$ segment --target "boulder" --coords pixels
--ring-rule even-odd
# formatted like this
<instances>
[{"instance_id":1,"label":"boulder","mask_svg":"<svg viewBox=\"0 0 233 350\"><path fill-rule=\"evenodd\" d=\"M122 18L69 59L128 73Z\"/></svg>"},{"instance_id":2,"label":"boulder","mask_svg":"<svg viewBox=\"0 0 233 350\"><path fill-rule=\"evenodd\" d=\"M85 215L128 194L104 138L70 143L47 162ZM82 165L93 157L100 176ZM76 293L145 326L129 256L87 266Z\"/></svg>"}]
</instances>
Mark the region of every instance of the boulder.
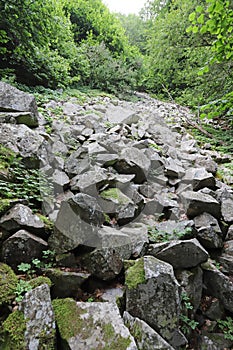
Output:
<instances>
[{"instance_id":1,"label":"boulder","mask_svg":"<svg viewBox=\"0 0 233 350\"><path fill-rule=\"evenodd\" d=\"M105 169L95 166L88 171L82 174L78 175L73 178L72 179L70 183L72 192L73 191L78 191L86 193L90 195L96 195L97 192L99 188L108 183L109 177L109 175Z\"/></svg>"},{"instance_id":2,"label":"boulder","mask_svg":"<svg viewBox=\"0 0 233 350\"><path fill-rule=\"evenodd\" d=\"M0 124L4 123L19 124L24 124L28 126L29 127L37 127L38 125L38 119L30 112L0 112Z\"/></svg>"},{"instance_id":3,"label":"boulder","mask_svg":"<svg viewBox=\"0 0 233 350\"><path fill-rule=\"evenodd\" d=\"M217 220L211 215L207 213L204 213L194 218L195 227L197 231L197 238L203 246L204 248L209 249L213 249L222 248L223 245L222 232L220 228Z\"/></svg>"},{"instance_id":4,"label":"boulder","mask_svg":"<svg viewBox=\"0 0 233 350\"><path fill-rule=\"evenodd\" d=\"M165 247L155 254L155 257L159 259L167 262L172 265L174 269L191 268L197 266L202 263L208 260L209 253L201 246L197 239L193 238L195 239L172 241ZM153 251L151 249L150 254L152 255Z\"/></svg>"},{"instance_id":5,"label":"boulder","mask_svg":"<svg viewBox=\"0 0 233 350\"><path fill-rule=\"evenodd\" d=\"M0 138L1 142L4 146L9 148L24 158L29 158L27 159L38 161L40 153L40 148L44 141L44 138L35 130L31 130L28 126L24 125L1 124L0 133ZM32 162L31 165L32 167Z\"/></svg>"},{"instance_id":6,"label":"boulder","mask_svg":"<svg viewBox=\"0 0 233 350\"><path fill-rule=\"evenodd\" d=\"M101 279L105 280L109 280L113 279L118 275L119 275L123 267L123 261L130 258L132 250L132 246L130 238L127 234L123 233L122 232L111 227L102 227L98 233L99 237L99 241L100 247L96 249L91 252L86 254L80 258L80 262L85 269L94 276Z\"/></svg>"},{"instance_id":7,"label":"boulder","mask_svg":"<svg viewBox=\"0 0 233 350\"><path fill-rule=\"evenodd\" d=\"M44 223L37 215L33 214L32 210L28 207L22 204L16 204L16 205L3 215L0 219L0 227L10 232L15 232L19 230L20 229L25 229L30 231L30 232L38 234L43 233L45 227Z\"/></svg>"},{"instance_id":8,"label":"boulder","mask_svg":"<svg viewBox=\"0 0 233 350\"><path fill-rule=\"evenodd\" d=\"M186 171L185 175L182 180L184 182L188 184L192 184L194 192L195 191L197 191L201 189L206 187L209 188L215 188L216 182L214 176L213 177L212 173L208 173L204 167L200 168L190 168L187 170Z\"/></svg>"},{"instance_id":9,"label":"boulder","mask_svg":"<svg viewBox=\"0 0 233 350\"><path fill-rule=\"evenodd\" d=\"M2 260L9 265L15 270L20 263L29 263L35 258L41 258L43 250L47 250L48 246L47 242L40 238L24 230L21 230L16 233L3 242L2 247Z\"/></svg>"},{"instance_id":10,"label":"boulder","mask_svg":"<svg viewBox=\"0 0 233 350\"><path fill-rule=\"evenodd\" d=\"M119 156L119 160L114 164L114 168L120 173L127 174L135 174L134 182L139 184L144 182L147 178L151 164L149 158L148 159L143 151L133 147L125 147Z\"/></svg>"},{"instance_id":11,"label":"boulder","mask_svg":"<svg viewBox=\"0 0 233 350\"><path fill-rule=\"evenodd\" d=\"M231 225L228 229L226 238L225 239L226 241L231 240L233 240L233 225Z\"/></svg>"},{"instance_id":12,"label":"boulder","mask_svg":"<svg viewBox=\"0 0 233 350\"><path fill-rule=\"evenodd\" d=\"M185 339L179 330L180 298L179 300L179 285L174 275L173 269L171 265L165 262L159 260L151 256L145 256L135 261L130 261L126 263L126 285L126 311L130 313L133 316L143 320L144 321L157 332L172 346L176 347L180 346L186 342Z\"/></svg>"},{"instance_id":13,"label":"boulder","mask_svg":"<svg viewBox=\"0 0 233 350\"><path fill-rule=\"evenodd\" d=\"M26 325L26 329L24 334L26 346L27 349L32 350L38 350L44 347L48 349L55 350L55 342L56 334L55 319L51 301L49 285L43 284L37 287L26 293L19 307L19 311L23 312Z\"/></svg>"},{"instance_id":14,"label":"boulder","mask_svg":"<svg viewBox=\"0 0 233 350\"><path fill-rule=\"evenodd\" d=\"M188 217L193 218L196 216L200 215L205 212L206 212L212 215L216 218L219 218L221 214L220 213L220 203L210 195L199 192L190 191L186 191L181 193L181 199L184 206L184 208Z\"/></svg>"},{"instance_id":15,"label":"boulder","mask_svg":"<svg viewBox=\"0 0 233 350\"><path fill-rule=\"evenodd\" d=\"M136 317L132 317L128 312L124 312L123 318L124 320L125 325L128 327L130 332L134 338L136 342L137 346L139 350L152 350L150 349L157 350L173 350L175 349L152 328L145 322Z\"/></svg>"},{"instance_id":16,"label":"boulder","mask_svg":"<svg viewBox=\"0 0 233 350\"><path fill-rule=\"evenodd\" d=\"M130 125L134 123L137 123L139 119L139 115L133 110L128 108L126 108L119 106L110 105L107 109L106 114L107 115L105 115L109 123L114 124L126 124Z\"/></svg>"},{"instance_id":17,"label":"boulder","mask_svg":"<svg viewBox=\"0 0 233 350\"><path fill-rule=\"evenodd\" d=\"M8 84L1 81L0 84L0 111L17 112L31 112L35 119L35 123L36 123L38 115L38 113L36 101L34 96L30 94L24 92Z\"/></svg>"},{"instance_id":18,"label":"boulder","mask_svg":"<svg viewBox=\"0 0 233 350\"><path fill-rule=\"evenodd\" d=\"M206 263L202 264L202 268L204 272L204 283L207 289L207 293L219 299L227 311L233 312L233 283L231 279L227 276L225 275L218 269L209 261Z\"/></svg>"},{"instance_id":19,"label":"boulder","mask_svg":"<svg viewBox=\"0 0 233 350\"><path fill-rule=\"evenodd\" d=\"M138 350L135 342L128 329L124 324L117 307L114 303L104 302L105 303L91 302L93 303L76 302L71 299L55 299L53 303L57 325L62 341L64 349L75 350L83 350L102 349L107 348L111 349L132 350Z\"/></svg>"},{"instance_id":20,"label":"boulder","mask_svg":"<svg viewBox=\"0 0 233 350\"><path fill-rule=\"evenodd\" d=\"M72 209L80 218L82 220L89 224L99 225L99 226L103 224L105 220L105 216L102 209L98 203L98 202L96 198L84 193L79 193L67 200Z\"/></svg>"},{"instance_id":21,"label":"boulder","mask_svg":"<svg viewBox=\"0 0 233 350\"><path fill-rule=\"evenodd\" d=\"M61 254L77 248L80 244L91 247L96 247L99 241L98 236L98 227L90 224L81 219L81 217L73 210L71 206L68 202L64 201L61 204L57 218L55 222L54 231L49 239L49 246L57 252L57 254Z\"/></svg>"}]
</instances>

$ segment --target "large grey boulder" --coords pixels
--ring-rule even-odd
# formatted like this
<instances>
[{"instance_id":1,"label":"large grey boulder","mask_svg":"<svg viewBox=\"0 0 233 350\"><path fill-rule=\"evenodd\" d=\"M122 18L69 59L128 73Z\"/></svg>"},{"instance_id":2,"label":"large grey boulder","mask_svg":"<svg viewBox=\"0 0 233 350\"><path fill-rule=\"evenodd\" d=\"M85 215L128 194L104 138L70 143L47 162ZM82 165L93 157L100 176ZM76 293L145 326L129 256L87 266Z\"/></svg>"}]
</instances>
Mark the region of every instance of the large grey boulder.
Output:
<instances>
[{"instance_id":1,"label":"large grey boulder","mask_svg":"<svg viewBox=\"0 0 233 350\"><path fill-rule=\"evenodd\" d=\"M151 256L145 256L135 261L131 261L127 263L128 267L126 271L126 309L132 316L140 318L153 328L157 332L170 344L175 347L180 346L186 342L179 330L180 299L179 296L179 285L174 275L173 269L171 265L165 262L159 260Z\"/></svg>"},{"instance_id":2,"label":"large grey boulder","mask_svg":"<svg viewBox=\"0 0 233 350\"><path fill-rule=\"evenodd\" d=\"M124 324L117 307L114 303L105 302L101 303L94 302L92 303L76 302L71 299L55 299L53 303L57 325L62 339L62 349L73 350L111 349L130 350L138 350L135 342L128 329Z\"/></svg>"},{"instance_id":3,"label":"large grey boulder","mask_svg":"<svg viewBox=\"0 0 233 350\"><path fill-rule=\"evenodd\" d=\"M36 130L32 130L25 125L1 124L0 133L0 138L1 142L4 146L9 148L15 152L15 153L19 154L24 158L30 158L30 159L34 158L38 160L40 153L40 148L43 143L44 139Z\"/></svg>"},{"instance_id":4,"label":"large grey boulder","mask_svg":"<svg viewBox=\"0 0 233 350\"><path fill-rule=\"evenodd\" d=\"M123 268L123 264L124 260L129 259L131 255L132 251L132 245L130 237L126 234L122 232L111 227L104 227L99 230L98 234L99 238L99 247L91 252L86 254L80 258L80 262L86 270L94 276L101 279L106 280L110 280L115 278L120 273Z\"/></svg>"},{"instance_id":5,"label":"large grey boulder","mask_svg":"<svg viewBox=\"0 0 233 350\"><path fill-rule=\"evenodd\" d=\"M55 222L54 231L49 239L49 246L53 249L58 253L61 254L74 249L81 245L85 245L91 247L96 247L99 241L98 236L98 232L99 228L86 222L73 210L71 206L67 201L62 202Z\"/></svg>"},{"instance_id":6,"label":"large grey boulder","mask_svg":"<svg viewBox=\"0 0 233 350\"><path fill-rule=\"evenodd\" d=\"M147 180L147 175L148 175L151 163L149 159L145 154L143 151L133 147L125 147L121 153L119 157L119 160L114 164L114 168L120 173L127 174L135 174L134 182L137 183L142 183Z\"/></svg>"},{"instance_id":7,"label":"large grey boulder","mask_svg":"<svg viewBox=\"0 0 233 350\"><path fill-rule=\"evenodd\" d=\"M31 126L37 126L38 124L38 113L36 101L34 96L32 95L19 90L16 88L6 83L2 82L0 82L0 111L17 112L30 112L31 114L34 118L34 125Z\"/></svg>"},{"instance_id":8,"label":"large grey boulder","mask_svg":"<svg viewBox=\"0 0 233 350\"><path fill-rule=\"evenodd\" d=\"M195 191L196 191L206 187L209 188L214 188L216 183L214 176L211 173L207 172L205 168L204 167L202 168L190 168L187 170L186 171L185 175L182 180L183 181L186 183L191 184L192 184L194 192Z\"/></svg>"},{"instance_id":9,"label":"large grey boulder","mask_svg":"<svg viewBox=\"0 0 233 350\"><path fill-rule=\"evenodd\" d=\"M96 198L84 193L79 193L69 199L68 202L75 213L83 220L87 223L90 224L101 225L105 222L105 217L102 209L98 203L97 199Z\"/></svg>"},{"instance_id":10,"label":"large grey boulder","mask_svg":"<svg viewBox=\"0 0 233 350\"><path fill-rule=\"evenodd\" d=\"M46 241L24 230L21 230L16 233L3 242L1 256L2 254L2 260L16 270L18 265L23 262L27 263L31 263L32 259L37 258L41 258L43 251L48 249L48 245Z\"/></svg>"},{"instance_id":11,"label":"large grey boulder","mask_svg":"<svg viewBox=\"0 0 233 350\"><path fill-rule=\"evenodd\" d=\"M28 207L22 204L16 204L16 205L3 215L0 219L0 227L1 227L6 230L11 232L15 232L19 230L20 229L25 229L30 231L30 232L38 234L43 233L45 227L44 223L37 215L33 214L32 210Z\"/></svg>"},{"instance_id":12,"label":"large grey boulder","mask_svg":"<svg viewBox=\"0 0 233 350\"><path fill-rule=\"evenodd\" d=\"M49 285L44 284L37 287L26 293L19 307L19 311L23 312L26 323L26 328L24 336L26 345L28 350L38 350L44 347L51 350L55 349L55 342L56 334L55 319L51 301Z\"/></svg>"},{"instance_id":13,"label":"large grey boulder","mask_svg":"<svg viewBox=\"0 0 233 350\"><path fill-rule=\"evenodd\" d=\"M128 124L130 125L134 123L137 123L139 119L139 116L134 110L127 108L119 106L110 105L107 109L106 113L106 117L109 123L116 124Z\"/></svg>"},{"instance_id":14,"label":"large grey boulder","mask_svg":"<svg viewBox=\"0 0 233 350\"><path fill-rule=\"evenodd\" d=\"M124 312L123 318L126 326L129 328L130 332L135 339L137 346L139 350L174 350L174 348L164 339L152 328L145 322L136 317L132 317L128 312Z\"/></svg>"},{"instance_id":15,"label":"large grey boulder","mask_svg":"<svg viewBox=\"0 0 233 350\"><path fill-rule=\"evenodd\" d=\"M231 279L227 276L225 275L219 270L209 261L206 263L201 265L204 272L204 283L207 289L207 293L219 299L227 311L233 312L233 283Z\"/></svg>"},{"instance_id":16,"label":"large grey boulder","mask_svg":"<svg viewBox=\"0 0 233 350\"><path fill-rule=\"evenodd\" d=\"M194 267L208 260L209 253L202 247L198 240L194 238L195 239L173 241L169 243L166 247L164 247L159 251L155 253L155 257L159 259L167 262L172 265L175 269L190 268ZM148 251L149 254L153 255L153 244L152 249Z\"/></svg>"},{"instance_id":17,"label":"large grey boulder","mask_svg":"<svg viewBox=\"0 0 233 350\"><path fill-rule=\"evenodd\" d=\"M199 192L190 191L186 191L181 193L181 199L188 217L192 218L206 212L212 215L216 218L219 218L221 214L220 213L220 203L210 195Z\"/></svg>"},{"instance_id":18,"label":"large grey boulder","mask_svg":"<svg viewBox=\"0 0 233 350\"><path fill-rule=\"evenodd\" d=\"M71 185L71 190L83 192L91 195L95 195L96 194L98 189L105 184L108 183L109 175L107 171L105 169L95 166L88 171L82 174L78 175L73 178L72 179L70 183Z\"/></svg>"},{"instance_id":19,"label":"large grey boulder","mask_svg":"<svg viewBox=\"0 0 233 350\"><path fill-rule=\"evenodd\" d=\"M223 245L222 232L220 228L217 220L211 215L207 213L204 213L194 218L194 221L197 232L197 238L203 246L204 248L209 249L221 248Z\"/></svg>"}]
</instances>

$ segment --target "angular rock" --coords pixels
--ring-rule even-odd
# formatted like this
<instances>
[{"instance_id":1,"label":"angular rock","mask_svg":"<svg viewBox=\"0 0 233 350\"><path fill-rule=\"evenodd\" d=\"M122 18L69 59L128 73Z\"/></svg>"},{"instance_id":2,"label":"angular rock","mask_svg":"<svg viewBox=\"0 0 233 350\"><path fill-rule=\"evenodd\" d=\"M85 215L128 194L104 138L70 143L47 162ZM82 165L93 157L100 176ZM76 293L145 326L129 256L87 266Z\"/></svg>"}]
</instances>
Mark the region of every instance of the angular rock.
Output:
<instances>
[{"instance_id":1,"label":"angular rock","mask_svg":"<svg viewBox=\"0 0 233 350\"><path fill-rule=\"evenodd\" d=\"M198 266L198 267L187 270L179 270L175 272L176 277L183 291L188 297L193 307L192 312L193 316L195 314L197 310L200 306L201 298L202 298L203 280L203 273L202 269Z\"/></svg>"},{"instance_id":2,"label":"angular rock","mask_svg":"<svg viewBox=\"0 0 233 350\"><path fill-rule=\"evenodd\" d=\"M101 225L103 224L105 220L105 216L102 209L98 203L97 199L96 198L84 193L79 193L69 199L68 202L73 210L80 218L82 220L89 224Z\"/></svg>"},{"instance_id":3,"label":"angular rock","mask_svg":"<svg viewBox=\"0 0 233 350\"><path fill-rule=\"evenodd\" d=\"M98 189L102 186L108 182L108 178L109 178L107 171L105 169L95 166L97 167L93 167L90 171L88 171L83 174L78 175L73 178L70 183L71 185L71 190L74 191L80 191L86 193L90 195L96 195Z\"/></svg>"},{"instance_id":4,"label":"angular rock","mask_svg":"<svg viewBox=\"0 0 233 350\"><path fill-rule=\"evenodd\" d=\"M120 173L127 174L135 174L135 178L134 179L135 183L141 183L145 181L146 181L148 173L150 168L150 163L151 165L149 158L147 158L143 151L133 147L126 147L128 148L124 148L120 155L118 162L114 164L114 168Z\"/></svg>"},{"instance_id":5,"label":"angular rock","mask_svg":"<svg viewBox=\"0 0 233 350\"><path fill-rule=\"evenodd\" d=\"M35 258L41 258L43 250L47 250L48 246L47 242L40 238L24 230L21 230L16 233L3 242L2 247L2 260L9 265L16 271L18 265L23 262L25 263L29 263Z\"/></svg>"},{"instance_id":6,"label":"angular rock","mask_svg":"<svg viewBox=\"0 0 233 350\"><path fill-rule=\"evenodd\" d=\"M56 169L53 174L52 179L55 189L59 190L63 189L63 187L68 185L70 181L68 175L67 177L66 173L57 169Z\"/></svg>"},{"instance_id":7,"label":"angular rock","mask_svg":"<svg viewBox=\"0 0 233 350\"><path fill-rule=\"evenodd\" d=\"M121 233L128 235L129 239L130 239L132 248L131 255L135 257L138 257L145 252L146 247L149 242L148 237L148 230L147 226L142 223L139 223L135 222L122 227L120 230Z\"/></svg>"},{"instance_id":8,"label":"angular rock","mask_svg":"<svg viewBox=\"0 0 233 350\"><path fill-rule=\"evenodd\" d=\"M33 232L39 234L39 233L43 233L45 227L44 223L37 215L33 214L32 210L28 207L22 204L16 204L16 205L0 218L0 227L1 227L6 230L12 232L14 232L22 228L29 230L33 233Z\"/></svg>"},{"instance_id":9,"label":"angular rock","mask_svg":"<svg viewBox=\"0 0 233 350\"><path fill-rule=\"evenodd\" d=\"M53 301L53 305L55 313L57 325L64 345L67 350L83 350L102 349L107 348L111 349L132 350L138 350L135 342L128 329L124 324L120 316L117 306L113 303L103 303L91 302L93 303L76 302L71 299L58 299Z\"/></svg>"},{"instance_id":10,"label":"angular rock","mask_svg":"<svg viewBox=\"0 0 233 350\"><path fill-rule=\"evenodd\" d=\"M207 293L219 299L227 311L233 312L233 283L229 277L225 275L219 270L210 262L209 261L206 263L201 265L204 272L204 283L207 289Z\"/></svg>"},{"instance_id":11,"label":"angular rock","mask_svg":"<svg viewBox=\"0 0 233 350\"><path fill-rule=\"evenodd\" d=\"M206 187L209 188L215 188L216 182L214 176L206 171L205 168L190 168L186 171L185 175L182 180L183 181L188 184L192 184L194 192L195 191L197 191L201 189Z\"/></svg>"},{"instance_id":12,"label":"angular rock","mask_svg":"<svg viewBox=\"0 0 233 350\"><path fill-rule=\"evenodd\" d=\"M187 191L181 193L181 199L188 217L192 218L206 212L212 215L216 218L219 218L221 214L220 213L220 203L210 195L199 192Z\"/></svg>"},{"instance_id":13,"label":"angular rock","mask_svg":"<svg viewBox=\"0 0 233 350\"><path fill-rule=\"evenodd\" d=\"M203 246L203 247L207 249L211 249L222 248L223 244L223 240L221 236L222 232L220 228L217 220L211 215L207 213L204 213L194 218L195 227L197 230L197 238Z\"/></svg>"},{"instance_id":14,"label":"angular rock","mask_svg":"<svg viewBox=\"0 0 233 350\"><path fill-rule=\"evenodd\" d=\"M49 277L52 282L52 286L51 290L52 296L54 298L56 298L77 297L78 290L85 281L89 278L90 274L77 272L64 271L59 269L51 268L50 269L46 269L43 271L46 276Z\"/></svg>"},{"instance_id":15,"label":"angular rock","mask_svg":"<svg viewBox=\"0 0 233 350\"><path fill-rule=\"evenodd\" d=\"M34 116L36 122L38 115L38 113L36 101L34 96L32 95L19 90L16 88L8 84L1 81L0 84L0 111L19 112L31 112Z\"/></svg>"},{"instance_id":16,"label":"angular rock","mask_svg":"<svg viewBox=\"0 0 233 350\"><path fill-rule=\"evenodd\" d=\"M37 127L38 125L38 119L30 112L0 112L0 124L4 123L19 124L24 124L28 126L29 127Z\"/></svg>"},{"instance_id":17,"label":"angular rock","mask_svg":"<svg viewBox=\"0 0 233 350\"><path fill-rule=\"evenodd\" d=\"M44 139L36 130L32 130L25 125L21 124L22 125L1 124L0 133L0 138L1 142L4 146L9 148L15 152L20 154L23 158L36 159L37 161L40 153L40 148L44 141Z\"/></svg>"},{"instance_id":18,"label":"angular rock","mask_svg":"<svg viewBox=\"0 0 233 350\"><path fill-rule=\"evenodd\" d=\"M59 254L67 252L76 248L80 245L85 245L91 247L95 247L99 244L98 231L98 227L90 224L81 219L79 215L75 213L70 204L66 202L62 202L55 224L54 231L49 239L49 246Z\"/></svg>"},{"instance_id":19,"label":"angular rock","mask_svg":"<svg viewBox=\"0 0 233 350\"><path fill-rule=\"evenodd\" d=\"M124 312L123 318L124 320L125 325L129 328L130 332L133 336L136 341L137 346L139 350L147 350L154 349L163 350L167 349L170 350L174 350L174 348L167 343L158 333L145 322L137 318L132 317L128 312Z\"/></svg>"},{"instance_id":20,"label":"angular rock","mask_svg":"<svg viewBox=\"0 0 233 350\"><path fill-rule=\"evenodd\" d=\"M201 246L197 239L193 239L187 240L173 241L169 243L169 246L165 247L155 254L155 257L159 259L167 262L172 265L174 269L191 268L197 266L202 263L208 260L209 253ZM150 250L150 254L152 253Z\"/></svg>"},{"instance_id":21,"label":"angular rock","mask_svg":"<svg viewBox=\"0 0 233 350\"><path fill-rule=\"evenodd\" d=\"M144 321L164 338L172 346L176 347L180 346L186 342L179 330L179 315L180 311L179 284L175 278L172 266L151 256L146 256L135 261L129 261L129 267L126 271L126 309L132 316L137 317Z\"/></svg>"},{"instance_id":22,"label":"angular rock","mask_svg":"<svg viewBox=\"0 0 233 350\"><path fill-rule=\"evenodd\" d=\"M133 110L129 109L119 106L115 106L111 105L113 106L109 106L106 112L106 117L109 122L115 124L113 123L120 124L126 124L130 125L134 123L137 123L139 119L139 115Z\"/></svg>"},{"instance_id":23,"label":"angular rock","mask_svg":"<svg viewBox=\"0 0 233 350\"><path fill-rule=\"evenodd\" d=\"M109 227L104 227L99 230L99 238L102 248L96 249L80 258L81 263L89 273L98 278L105 280L109 280L114 279L118 275L119 275L123 267L123 261L127 259L131 256L132 247L131 242L129 236L113 228Z\"/></svg>"},{"instance_id":24,"label":"angular rock","mask_svg":"<svg viewBox=\"0 0 233 350\"><path fill-rule=\"evenodd\" d=\"M87 153L81 148L76 151L71 153L71 155L66 159L65 164L65 170L69 176L73 176L81 174L89 170L90 166L90 160L87 156Z\"/></svg>"},{"instance_id":25,"label":"angular rock","mask_svg":"<svg viewBox=\"0 0 233 350\"><path fill-rule=\"evenodd\" d=\"M165 163L165 175L169 176L170 177L180 178L185 174L185 170L184 169L181 165L177 159L176 160L172 158L168 158Z\"/></svg>"},{"instance_id":26,"label":"angular rock","mask_svg":"<svg viewBox=\"0 0 233 350\"><path fill-rule=\"evenodd\" d=\"M26 293L20 305L19 310L23 312L26 323L26 330L24 335L27 349L32 350L38 350L45 346L48 349L55 350L55 342L56 332L55 319L51 301L49 285L44 284Z\"/></svg>"}]
</instances>

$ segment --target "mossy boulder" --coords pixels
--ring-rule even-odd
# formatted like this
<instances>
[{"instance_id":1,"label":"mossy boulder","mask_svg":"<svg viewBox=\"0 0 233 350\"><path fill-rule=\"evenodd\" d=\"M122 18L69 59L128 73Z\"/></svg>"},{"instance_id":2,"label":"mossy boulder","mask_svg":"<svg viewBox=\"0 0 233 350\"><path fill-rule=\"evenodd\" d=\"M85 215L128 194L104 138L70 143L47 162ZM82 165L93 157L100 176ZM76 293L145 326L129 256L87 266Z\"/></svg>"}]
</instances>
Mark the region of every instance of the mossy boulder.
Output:
<instances>
[{"instance_id":1,"label":"mossy boulder","mask_svg":"<svg viewBox=\"0 0 233 350\"><path fill-rule=\"evenodd\" d=\"M58 299L53 301L53 306L55 313L55 317L57 324L63 343L62 345L64 349L70 349L89 350L93 349L106 350L136 350L137 348L135 343L127 328L124 324L122 319L120 316L117 306L112 303L107 302L103 303L93 302L95 303L88 303L80 302L76 303L73 299L68 298L66 299Z\"/></svg>"},{"instance_id":2,"label":"mossy boulder","mask_svg":"<svg viewBox=\"0 0 233 350\"><path fill-rule=\"evenodd\" d=\"M9 303L14 299L15 295L15 291L18 281L17 277L11 268L7 265L3 263L0 263L0 306L4 303Z\"/></svg>"},{"instance_id":3,"label":"mossy boulder","mask_svg":"<svg viewBox=\"0 0 233 350\"><path fill-rule=\"evenodd\" d=\"M26 330L26 320L25 320L23 312L16 310L16 311L10 314L7 319L3 322L2 327L2 329L0 333L0 346L1 350L25 350L26 348L26 344L24 334Z\"/></svg>"}]
</instances>

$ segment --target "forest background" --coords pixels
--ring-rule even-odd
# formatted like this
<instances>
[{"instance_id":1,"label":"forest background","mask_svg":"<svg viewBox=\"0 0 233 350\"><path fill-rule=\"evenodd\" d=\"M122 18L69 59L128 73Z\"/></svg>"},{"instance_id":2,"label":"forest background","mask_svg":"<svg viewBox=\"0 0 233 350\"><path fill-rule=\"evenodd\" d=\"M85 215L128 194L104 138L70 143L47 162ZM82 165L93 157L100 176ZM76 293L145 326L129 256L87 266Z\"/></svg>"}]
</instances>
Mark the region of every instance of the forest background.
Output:
<instances>
[{"instance_id":1,"label":"forest background","mask_svg":"<svg viewBox=\"0 0 233 350\"><path fill-rule=\"evenodd\" d=\"M233 75L233 2L226 0L148 0L139 15L112 14L101 0L2 0L0 6L0 78L6 81L42 88L56 89L69 87L78 88L86 86L116 94L135 90L148 92L162 99L169 99L190 107L201 116L227 118L232 126L233 102L233 93L232 89Z\"/></svg>"}]
</instances>

